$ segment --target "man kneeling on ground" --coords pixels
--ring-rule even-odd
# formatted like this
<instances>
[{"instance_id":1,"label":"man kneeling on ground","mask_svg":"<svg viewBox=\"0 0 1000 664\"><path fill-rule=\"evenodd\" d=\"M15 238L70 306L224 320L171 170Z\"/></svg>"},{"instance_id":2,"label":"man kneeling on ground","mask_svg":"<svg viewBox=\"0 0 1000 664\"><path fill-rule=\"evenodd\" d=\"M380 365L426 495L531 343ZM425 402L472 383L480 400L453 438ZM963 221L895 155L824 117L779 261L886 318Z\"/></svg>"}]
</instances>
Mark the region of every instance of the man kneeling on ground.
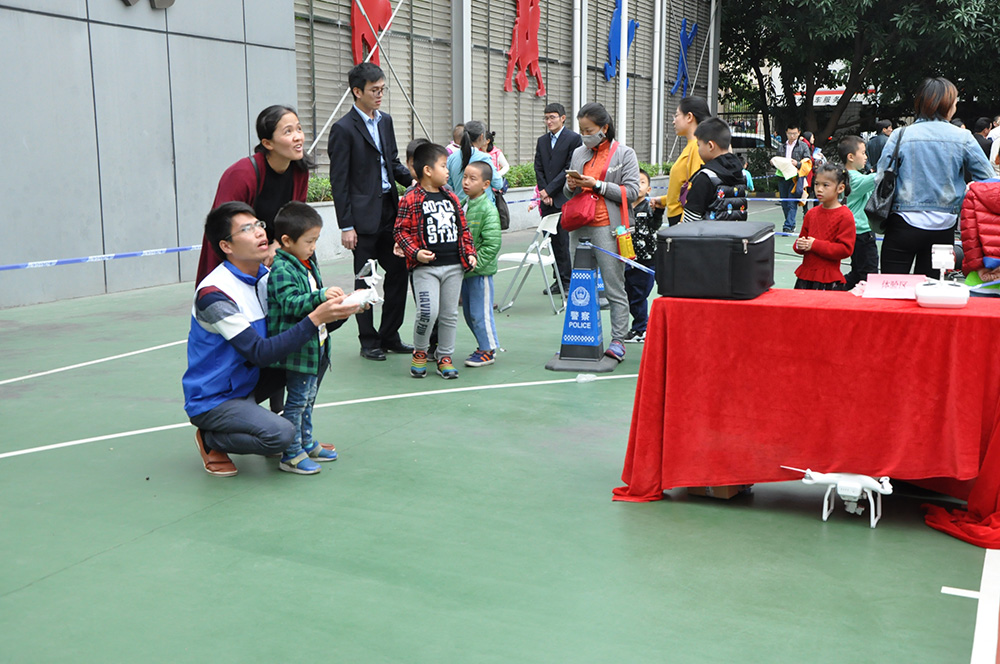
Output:
<instances>
[{"instance_id":1,"label":"man kneeling on ground","mask_svg":"<svg viewBox=\"0 0 1000 664\"><path fill-rule=\"evenodd\" d=\"M262 383L260 367L267 367L300 348L317 333L319 325L342 321L361 310L357 306L341 304L346 296L340 288L334 288L330 298L318 306L295 326L272 338L267 338L265 314L267 310L267 268L262 265L270 252L264 222L258 220L252 207L242 202L228 202L208 213L205 224L205 236L210 245L202 250L214 250L224 260L197 286L188 341L188 367L182 379L186 411L192 424L197 427L196 440L206 471L213 475L225 477L236 475L238 471L227 454L281 454L295 442L295 429L289 421L256 404L271 396L272 389Z\"/></svg>"}]
</instances>

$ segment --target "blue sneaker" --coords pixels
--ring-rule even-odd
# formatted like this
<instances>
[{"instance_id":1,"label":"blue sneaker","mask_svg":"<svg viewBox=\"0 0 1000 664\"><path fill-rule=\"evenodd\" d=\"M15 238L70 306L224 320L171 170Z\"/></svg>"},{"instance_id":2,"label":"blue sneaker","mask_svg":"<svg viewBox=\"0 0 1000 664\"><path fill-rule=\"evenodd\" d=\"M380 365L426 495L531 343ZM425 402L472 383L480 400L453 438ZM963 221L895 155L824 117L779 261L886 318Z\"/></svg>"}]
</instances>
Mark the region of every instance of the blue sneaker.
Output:
<instances>
[{"instance_id":1,"label":"blue sneaker","mask_svg":"<svg viewBox=\"0 0 1000 664\"><path fill-rule=\"evenodd\" d=\"M293 457L283 455L279 463L279 469L283 471L288 472L305 475L318 474L321 470L321 466L310 458L307 452L303 451Z\"/></svg>"},{"instance_id":2,"label":"blue sneaker","mask_svg":"<svg viewBox=\"0 0 1000 664\"><path fill-rule=\"evenodd\" d=\"M625 358L626 351L622 342L618 340L613 340L605 352L605 355L614 359L621 363Z\"/></svg>"},{"instance_id":3,"label":"blue sneaker","mask_svg":"<svg viewBox=\"0 0 1000 664\"><path fill-rule=\"evenodd\" d=\"M314 441L313 446L304 448L304 451L308 454L310 458L320 462L334 461L339 457L334 446L330 445L324 445Z\"/></svg>"},{"instance_id":4,"label":"blue sneaker","mask_svg":"<svg viewBox=\"0 0 1000 664\"><path fill-rule=\"evenodd\" d=\"M495 355L493 350L477 350L465 360L465 366L470 367L478 367L492 365L495 361Z\"/></svg>"}]
</instances>

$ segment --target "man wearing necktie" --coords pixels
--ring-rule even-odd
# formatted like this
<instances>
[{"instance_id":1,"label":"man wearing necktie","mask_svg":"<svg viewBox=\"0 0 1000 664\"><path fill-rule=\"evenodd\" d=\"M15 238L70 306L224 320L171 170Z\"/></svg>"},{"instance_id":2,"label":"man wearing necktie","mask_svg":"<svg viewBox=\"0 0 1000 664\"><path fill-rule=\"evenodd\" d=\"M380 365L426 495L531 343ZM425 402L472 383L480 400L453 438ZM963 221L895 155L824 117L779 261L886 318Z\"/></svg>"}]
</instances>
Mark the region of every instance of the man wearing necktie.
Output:
<instances>
[{"instance_id":1,"label":"man wearing necktie","mask_svg":"<svg viewBox=\"0 0 1000 664\"><path fill-rule=\"evenodd\" d=\"M563 187L573 151L582 144L582 138L578 134L565 126L566 112L564 107L557 103L549 103L544 110L544 121L548 131L538 139L534 162L536 181L541 200L540 211L543 216L560 212L566 199L563 193ZM561 281L564 293L568 292L571 274L571 260L568 234L560 223L557 233L551 237L552 247L556 262L553 282L543 293L558 293L557 280Z\"/></svg>"},{"instance_id":2,"label":"man wearing necktie","mask_svg":"<svg viewBox=\"0 0 1000 664\"><path fill-rule=\"evenodd\" d=\"M386 360L386 352L410 354L414 348L401 340L399 333L405 311L408 276L404 260L393 253L393 231L398 205L396 182L408 187L413 181L407 167L399 162L391 115L379 111L386 86L385 75L379 67L371 63L361 63L347 74L356 103L331 129L328 146L331 185L343 247L353 251L355 274L359 273L369 259L376 259L385 272L383 305L380 326L375 329L373 313L370 309L357 316L362 357L371 360ZM364 281L356 280L355 288L367 287Z\"/></svg>"}]
</instances>

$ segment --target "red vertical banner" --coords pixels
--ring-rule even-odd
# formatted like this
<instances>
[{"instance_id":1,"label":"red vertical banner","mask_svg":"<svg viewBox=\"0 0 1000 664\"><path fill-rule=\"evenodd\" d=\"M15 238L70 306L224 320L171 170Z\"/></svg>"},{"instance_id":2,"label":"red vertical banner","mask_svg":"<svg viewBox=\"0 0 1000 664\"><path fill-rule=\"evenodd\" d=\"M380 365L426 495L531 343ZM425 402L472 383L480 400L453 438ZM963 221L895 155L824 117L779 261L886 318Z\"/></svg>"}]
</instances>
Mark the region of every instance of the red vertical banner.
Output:
<instances>
[{"instance_id":1,"label":"red vertical banner","mask_svg":"<svg viewBox=\"0 0 1000 664\"><path fill-rule=\"evenodd\" d=\"M351 0L351 17L352 51L354 63L359 64L365 60L365 46L369 52L376 48L378 33L388 27L392 14L392 8L390 0ZM371 62L380 65L378 50L372 55Z\"/></svg>"},{"instance_id":2,"label":"red vertical banner","mask_svg":"<svg viewBox=\"0 0 1000 664\"><path fill-rule=\"evenodd\" d=\"M536 78L538 86L536 96L543 97L546 93L539 65L539 47L538 38L541 10L539 0L516 0L516 15L508 57L508 64L504 89L507 93L513 91L512 83L516 83L518 91L522 92L526 89L529 75ZM517 69L517 76L513 75Z\"/></svg>"}]
</instances>

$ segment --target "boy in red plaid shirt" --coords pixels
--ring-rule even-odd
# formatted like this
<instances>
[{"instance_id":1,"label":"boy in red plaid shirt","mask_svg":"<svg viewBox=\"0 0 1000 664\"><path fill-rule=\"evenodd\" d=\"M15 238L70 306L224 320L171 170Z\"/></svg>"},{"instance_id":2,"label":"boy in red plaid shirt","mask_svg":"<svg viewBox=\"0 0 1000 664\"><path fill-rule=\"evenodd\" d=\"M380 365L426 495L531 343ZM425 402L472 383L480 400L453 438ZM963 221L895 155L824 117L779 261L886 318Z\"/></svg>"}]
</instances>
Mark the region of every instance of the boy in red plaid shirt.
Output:
<instances>
[{"instance_id":1,"label":"boy in red plaid shirt","mask_svg":"<svg viewBox=\"0 0 1000 664\"><path fill-rule=\"evenodd\" d=\"M413 167L420 184L406 193L400 201L394 230L395 240L406 258L417 308L414 330L414 349L410 371L412 377L421 378L425 376L430 333L436 320L438 324L438 344L436 353L437 373L445 379L458 378L458 372L452 364L458 317L459 300L464 272L476 268L477 255L461 206L456 196L445 186L448 180L447 151L440 145L429 143L418 146L414 153Z\"/></svg>"}]
</instances>

